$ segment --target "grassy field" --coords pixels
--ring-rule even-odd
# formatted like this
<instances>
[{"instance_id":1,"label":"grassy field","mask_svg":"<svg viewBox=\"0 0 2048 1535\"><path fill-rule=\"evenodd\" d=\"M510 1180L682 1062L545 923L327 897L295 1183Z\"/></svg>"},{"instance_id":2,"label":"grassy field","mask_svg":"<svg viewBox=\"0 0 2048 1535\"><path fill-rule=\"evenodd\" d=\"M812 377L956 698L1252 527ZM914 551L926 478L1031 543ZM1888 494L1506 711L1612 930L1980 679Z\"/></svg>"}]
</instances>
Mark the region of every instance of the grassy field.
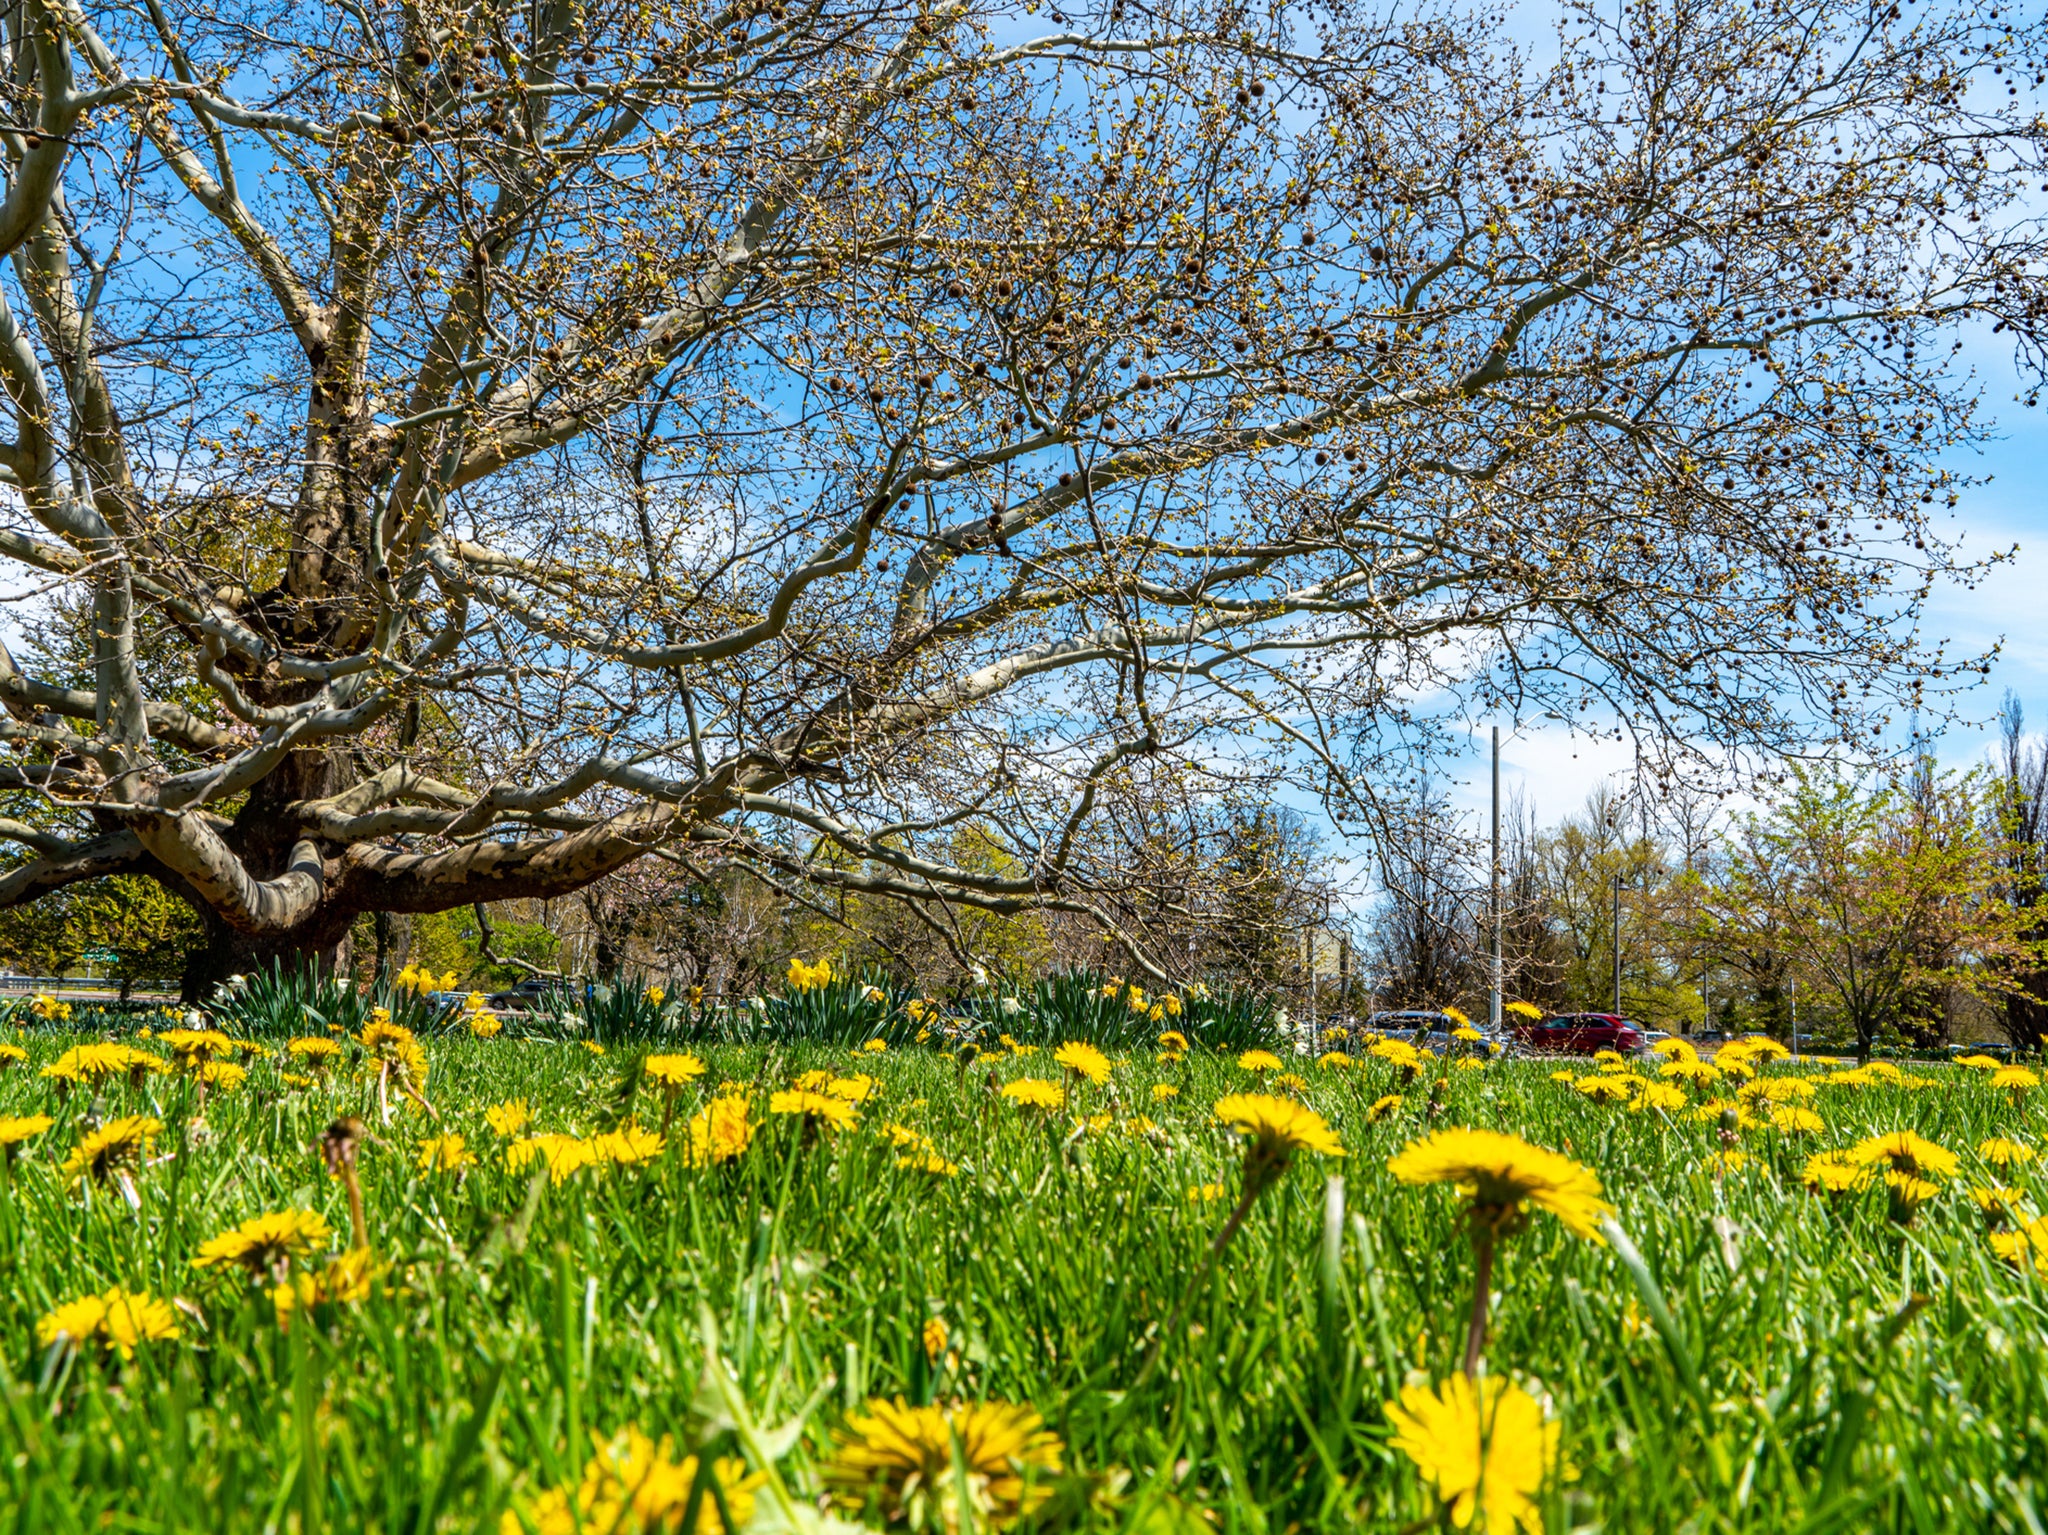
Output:
<instances>
[{"instance_id":1,"label":"grassy field","mask_svg":"<svg viewBox=\"0 0 2048 1535\"><path fill-rule=\"evenodd\" d=\"M1472 1125L1512 1132L1590 1168L1615 1210L1617 1241L1583 1238L1541 1207L1499 1239L1483 1372L1529 1393L1556 1435L1529 1503L1492 1504L1499 1528L1643 1530L2041 1530L2048 1519L2048 1337L2042 1276L1996 1252L1973 1186L2021 1189L2009 1228L2042 1212L2041 1162L1989 1167L1975 1149L1989 1136L2036 1143L2030 1094L1961 1067L1836 1082L1823 1067L1760 1063L1823 1128L1781 1132L1755 1087L1735 1128L1703 1104L1742 1084L1672 1080L1683 1107L1596 1102L1541 1063L1504 1061L1404 1083L1394 1062L1296 1063L1298 1087L1220 1053L1124 1053L1099 1085L1037 1054L964 1062L924 1049L711 1049L671 1098L627 1050L515 1040L426 1041L426 1109L388 1090L388 1124L354 1042L318 1080L282 1052L249 1058L240 1083L157 1071L68 1087L40 1074L80 1038L27 1031L0 1082L0 1116L51 1118L12 1149L0 1217L0 1527L19 1530L719 1529L904 1524L1167 1531L1422 1530L1452 1523L1386 1404L1459 1374L1476 1259L1455 1188L1398 1182L1387 1161L1430 1131ZM1834 1197L1801 1186L1812 1155L1908 1128L1958 1157L1907 1225L1881 1179ZM1246 1091L1291 1098L1321 1115L1346 1154L1296 1150L1284 1172L1216 1121L1217 1099ZM1043 1420L956 1414L921 1482L889 1468L871 1398L1029 1405ZM138 1316L177 1336L110 1344L71 1303L114 1287L175 1304ZM356 1166L372 1258L353 1260L348 1193L318 1145L339 1116L363 1121ZM163 1122L147 1156L78 1167L81 1139L135 1114ZM316 1211L240 1260L213 1240L255 1216ZM998 1090L1025 1076L1062 1085L1067 1102L1040 1109ZM809 1115L771 1109L805 1072L823 1072ZM688 1128L721 1089L751 1109ZM508 1135L486 1113L519 1099L532 1124ZM821 1091L858 1073L873 1085L857 1105Z\"/></svg>"}]
</instances>

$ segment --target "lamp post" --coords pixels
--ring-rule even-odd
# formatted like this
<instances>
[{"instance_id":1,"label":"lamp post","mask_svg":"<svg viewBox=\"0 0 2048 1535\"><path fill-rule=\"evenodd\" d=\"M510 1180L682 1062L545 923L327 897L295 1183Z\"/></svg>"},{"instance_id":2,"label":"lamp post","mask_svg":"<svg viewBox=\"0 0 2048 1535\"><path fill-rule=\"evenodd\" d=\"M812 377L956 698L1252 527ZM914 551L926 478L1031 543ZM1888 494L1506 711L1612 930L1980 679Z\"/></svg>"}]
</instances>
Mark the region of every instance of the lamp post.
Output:
<instances>
[{"instance_id":1,"label":"lamp post","mask_svg":"<svg viewBox=\"0 0 2048 1535\"><path fill-rule=\"evenodd\" d=\"M1489 1012L1490 1031L1497 1036L1502 1026L1504 972L1503 967L1503 918L1502 909L1500 732L1496 724L1491 730L1491 922Z\"/></svg>"},{"instance_id":2,"label":"lamp post","mask_svg":"<svg viewBox=\"0 0 2048 1535\"><path fill-rule=\"evenodd\" d=\"M1614 875L1612 916L1613 928L1612 982L1614 1015L1619 1019L1622 1009L1622 959L1621 906L1622 874L1618 872Z\"/></svg>"}]
</instances>

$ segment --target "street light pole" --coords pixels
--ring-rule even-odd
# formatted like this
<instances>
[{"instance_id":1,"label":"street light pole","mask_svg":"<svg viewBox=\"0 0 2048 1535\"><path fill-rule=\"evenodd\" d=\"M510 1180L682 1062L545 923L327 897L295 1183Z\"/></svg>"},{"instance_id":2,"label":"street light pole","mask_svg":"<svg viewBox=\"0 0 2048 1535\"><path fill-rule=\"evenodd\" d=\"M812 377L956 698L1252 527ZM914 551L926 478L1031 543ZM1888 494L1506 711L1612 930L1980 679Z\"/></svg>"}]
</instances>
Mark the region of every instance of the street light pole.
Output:
<instances>
[{"instance_id":1,"label":"street light pole","mask_svg":"<svg viewBox=\"0 0 2048 1535\"><path fill-rule=\"evenodd\" d=\"M1618 872L1614 875L1612 916L1613 926L1613 969L1612 978L1614 1015L1620 1017L1622 1009L1622 960L1621 907L1622 875Z\"/></svg>"},{"instance_id":2,"label":"street light pole","mask_svg":"<svg viewBox=\"0 0 2048 1535\"><path fill-rule=\"evenodd\" d=\"M1489 1008L1489 1028L1497 1035L1502 1025L1504 971L1503 966L1501 829L1500 739L1498 725L1492 726L1491 816L1491 958Z\"/></svg>"}]
</instances>

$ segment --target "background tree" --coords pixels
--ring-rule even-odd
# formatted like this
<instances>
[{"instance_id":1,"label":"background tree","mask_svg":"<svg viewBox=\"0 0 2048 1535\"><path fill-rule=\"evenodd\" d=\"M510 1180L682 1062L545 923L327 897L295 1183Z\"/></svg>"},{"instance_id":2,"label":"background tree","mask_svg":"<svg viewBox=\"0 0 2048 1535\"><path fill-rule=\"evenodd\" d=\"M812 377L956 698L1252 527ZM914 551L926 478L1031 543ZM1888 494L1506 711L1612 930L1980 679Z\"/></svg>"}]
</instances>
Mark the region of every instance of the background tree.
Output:
<instances>
[{"instance_id":1,"label":"background tree","mask_svg":"<svg viewBox=\"0 0 2048 1535\"><path fill-rule=\"evenodd\" d=\"M2017 698L2008 693L2002 715L2002 736L1989 803L1991 830L2002 852L2003 874L1999 893L2012 910L2017 934L2028 946L2034 962L2022 964L2001 999L2008 1038L2018 1048L2039 1051L2048 1037L2048 949L2048 841L2048 746L2025 735L2023 711Z\"/></svg>"},{"instance_id":2,"label":"background tree","mask_svg":"<svg viewBox=\"0 0 2048 1535\"><path fill-rule=\"evenodd\" d=\"M824 893L1065 912L1162 976L1093 834L1104 782L1137 759L1202 772L1218 753L1272 762L1351 827L1383 826L1403 794L1394 763L1433 736L1429 699L1580 716L1602 697L1676 775L1837 737L1868 740L1893 702L1935 697L1978 661L1913 648L1920 605L1957 564L1935 518L1960 492L1939 456L1978 431L1970 383L1943 365L1957 325L1992 318L2032 365L2044 311L2038 231L2020 199L2044 149L2017 82L2040 38L1968 4L1570 7L1551 61L1532 66L1488 12L1333 3L1269 12L1112 0L1043 29L1000 4L519 4L135 9L29 0L6 45L0 380L15 423L0 459L23 513L0 555L92 613L90 682L0 661L13 786L64 815L0 883L0 905L115 873L153 878L196 908L208 929L188 986L267 954L336 952L358 916L567 895L666 846L719 856ZM1008 873L957 865L952 829L971 814L1003 847Z\"/></svg>"},{"instance_id":3,"label":"background tree","mask_svg":"<svg viewBox=\"0 0 2048 1535\"><path fill-rule=\"evenodd\" d=\"M1845 1021L1862 1060L1888 1031L1925 1032L1927 999L1944 987L1989 996L2004 990L2010 968L2031 958L2018 918L1997 893L2003 874L2001 841L1985 827L1979 778L1921 770L1919 784L1866 784L1850 776L1796 773L1789 792L1765 813L1748 819L1708 909L1709 942L1724 936L1732 953L1778 942Z\"/></svg>"}]
</instances>

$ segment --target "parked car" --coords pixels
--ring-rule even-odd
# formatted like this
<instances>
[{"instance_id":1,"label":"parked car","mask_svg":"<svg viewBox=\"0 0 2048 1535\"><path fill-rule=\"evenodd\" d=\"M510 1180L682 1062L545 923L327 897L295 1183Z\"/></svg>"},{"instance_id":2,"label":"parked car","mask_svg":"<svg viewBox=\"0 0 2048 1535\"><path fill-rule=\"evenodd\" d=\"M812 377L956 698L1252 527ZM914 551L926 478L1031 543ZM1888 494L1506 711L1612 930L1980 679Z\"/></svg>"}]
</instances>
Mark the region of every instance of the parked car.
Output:
<instances>
[{"instance_id":1,"label":"parked car","mask_svg":"<svg viewBox=\"0 0 2048 1535\"><path fill-rule=\"evenodd\" d=\"M1462 1024L1442 1012L1431 1010L1402 1010L1374 1014L1366 1020L1365 1029L1386 1038L1403 1040L1436 1054L1445 1054L1453 1044L1466 1043L1452 1040L1453 1031L1461 1027L1470 1027L1482 1035L1481 1043L1472 1047L1492 1056L1506 1053L1507 1040L1476 1023Z\"/></svg>"},{"instance_id":2,"label":"parked car","mask_svg":"<svg viewBox=\"0 0 2048 1535\"><path fill-rule=\"evenodd\" d=\"M1556 1016L1533 1023L1518 1022L1509 1026L1511 1037L1532 1050L1549 1052L1591 1055L1603 1050L1613 1050L1627 1055L1645 1048L1644 1030L1622 1017L1609 1013L1582 1013Z\"/></svg>"},{"instance_id":3,"label":"parked car","mask_svg":"<svg viewBox=\"0 0 2048 1535\"><path fill-rule=\"evenodd\" d=\"M585 989L582 983L556 977L530 977L517 982L513 987L489 995L486 1002L495 1013L522 1013L539 1008L552 996L573 997Z\"/></svg>"}]
</instances>

